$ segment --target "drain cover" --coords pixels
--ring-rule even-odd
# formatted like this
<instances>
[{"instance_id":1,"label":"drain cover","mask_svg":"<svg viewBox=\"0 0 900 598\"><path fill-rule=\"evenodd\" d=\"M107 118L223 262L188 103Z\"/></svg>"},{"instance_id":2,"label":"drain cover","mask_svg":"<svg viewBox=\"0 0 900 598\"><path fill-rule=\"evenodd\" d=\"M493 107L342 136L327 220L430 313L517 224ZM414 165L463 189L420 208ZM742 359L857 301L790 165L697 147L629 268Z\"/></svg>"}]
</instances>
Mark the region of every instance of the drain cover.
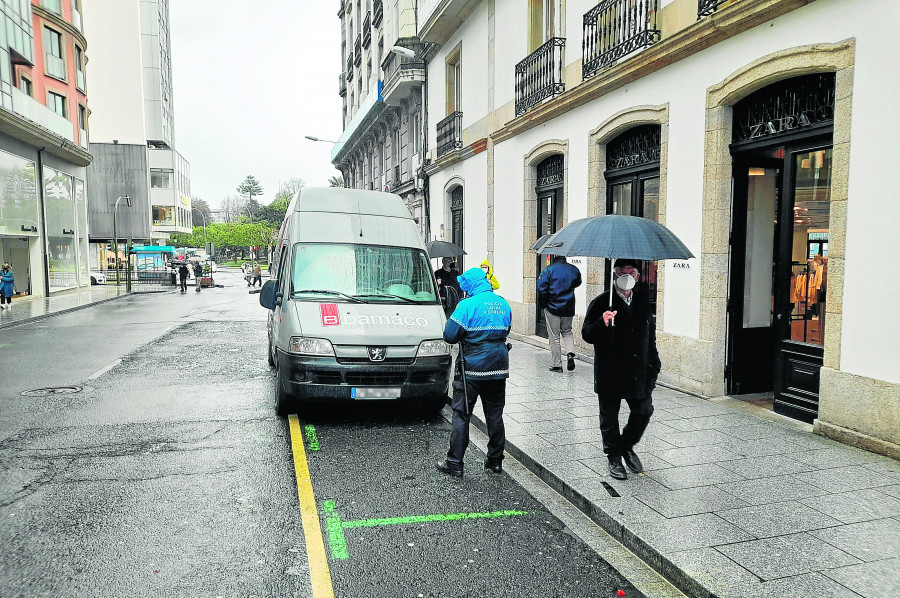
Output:
<instances>
[{"instance_id":1,"label":"drain cover","mask_svg":"<svg viewBox=\"0 0 900 598\"><path fill-rule=\"evenodd\" d=\"M72 386L66 386L62 387L55 387L34 389L25 391L21 393L21 396L45 396L56 395L71 394L80 392L83 388Z\"/></svg>"}]
</instances>

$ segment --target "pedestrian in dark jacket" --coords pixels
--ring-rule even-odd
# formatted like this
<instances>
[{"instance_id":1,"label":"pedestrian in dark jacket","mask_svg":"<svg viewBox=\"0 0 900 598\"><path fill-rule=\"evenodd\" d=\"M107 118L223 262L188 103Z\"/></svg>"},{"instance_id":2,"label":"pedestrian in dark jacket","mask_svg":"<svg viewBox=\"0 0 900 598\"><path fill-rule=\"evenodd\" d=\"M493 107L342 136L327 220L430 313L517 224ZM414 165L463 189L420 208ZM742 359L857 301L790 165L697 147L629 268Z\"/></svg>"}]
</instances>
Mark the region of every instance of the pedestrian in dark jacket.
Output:
<instances>
[{"instance_id":1,"label":"pedestrian in dark jacket","mask_svg":"<svg viewBox=\"0 0 900 598\"><path fill-rule=\"evenodd\" d=\"M196 262L194 266L194 274L196 282L196 292L200 292L201 288L204 269L202 264L200 262Z\"/></svg>"},{"instance_id":2,"label":"pedestrian in dark jacket","mask_svg":"<svg viewBox=\"0 0 900 598\"><path fill-rule=\"evenodd\" d=\"M561 350L565 350L567 357L567 370L572 371L575 367L574 339L572 332L572 321L575 314L575 300L574 289L581 285L582 281L579 269L567 262L565 256L554 256L552 264L541 273L538 284L538 299L540 304L544 306L544 314L548 331L548 336L551 352L551 372L562 372Z\"/></svg>"},{"instance_id":3,"label":"pedestrian in dark jacket","mask_svg":"<svg viewBox=\"0 0 900 598\"><path fill-rule=\"evenodd\" d=\"M442 260L442 267L434 273L441 299L444 306L445 314L449 317L453 312L462 297L462 294L458 278L461 274L455 269L456 264L455 259L450 257L444 257Z\"/></svg>"},{"instance_id":4,"label":"pedestrian in dark jacket","mask_svg":"<svg viewBox=\"0 0 900 598\"><path fill-rule=\"evenodd\" d=\"M616 261L614 272L615 276L612 306L610 308L610 291L595 298L588 307L582 330L583 341L594 345L595 352L594 371L594 390L598 395L600 425L604 451L608 458L608 466L611 476L617 479L627 479L622 459L633 473L643 472L643 467L633 448L647 428L653 409L651 395L661 368L661 364L656 344L655 316L651 312L646 296L634 286L640 278L640 264L634 260L623 260ZM630 410L628 421L620 434L618 416L622 399L627 402Z\"/></svg>"},{"instance_id":5,"label":"pedestrian in dark jacket","mask_svg":"<svg viewBox=\"0 0 900 598\"><path fill-rule=\"evenodd\" d=\"M189 272L186 264L181 264L178 270L180 285L182 292L186 292L187 288L187 280L189 276Z\"/></svg>"},{"instance_id":6,"label":"pedestrian in dark jacket","mask_svg":"<svg viewBox=\"0 0 900 598\"><path fill-rule=\"evenodd\" d=\"M509 359L506 341L511 325L511 308L505 299L493 293L490 283L481 268L472 268L459 277L460 288L469 295L456 308L445 326L444 341L453 344L460 343L457 375L454 380L452 402L453 416L449 450L446 459L436 464L438 470L448 475L462 476L464 454L469 442L469 424L471 411L478 397L482 399L489 439L485 469L495 473L501 473L505 446L505 431L502 417L505 404L506 379L509 375Z\"/></svg>"}]
</instances>

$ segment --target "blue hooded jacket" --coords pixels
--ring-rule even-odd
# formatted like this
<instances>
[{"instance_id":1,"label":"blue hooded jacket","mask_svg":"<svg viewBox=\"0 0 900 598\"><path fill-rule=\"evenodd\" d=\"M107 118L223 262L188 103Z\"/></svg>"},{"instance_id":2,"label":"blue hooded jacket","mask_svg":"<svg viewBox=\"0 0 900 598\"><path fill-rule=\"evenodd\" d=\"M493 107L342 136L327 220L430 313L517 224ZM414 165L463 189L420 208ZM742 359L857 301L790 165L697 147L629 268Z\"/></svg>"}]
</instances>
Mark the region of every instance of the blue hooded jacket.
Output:
<instances>
[{"instance_id":1,"label":"blue hooded jacket","mask_svg":"<svg viewBox=\"0 0 900 598\"><path fill-rule=\"evenodd\" d=\"M469 296L459 303L447 322L444 332L444 340L450 344L460 343L464 360L466 376L473 380L505 379L509 377L509 362L506 341L511 325L511 308L505 299L493 293L491 284L486 277L484 271L479 268L471 268L458 278L462 290Z\"/></svg>"}]
</instances>

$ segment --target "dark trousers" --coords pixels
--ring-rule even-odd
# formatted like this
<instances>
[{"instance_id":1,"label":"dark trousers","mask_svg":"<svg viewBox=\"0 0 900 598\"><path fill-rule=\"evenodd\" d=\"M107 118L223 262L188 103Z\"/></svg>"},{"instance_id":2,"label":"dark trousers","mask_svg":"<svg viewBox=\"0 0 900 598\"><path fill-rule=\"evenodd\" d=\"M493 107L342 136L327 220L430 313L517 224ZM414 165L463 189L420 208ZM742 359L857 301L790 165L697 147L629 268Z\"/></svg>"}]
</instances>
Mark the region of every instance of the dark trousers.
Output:
<instances>
[{"instance_id":1,"label":"dark trousers","mask_svg":"<svg viewBox=\"0 0 900 598\"><path fill-rule=\"evenodd\" d=\"M187 287L187 277L180 277L180 283L181 289L182 291L186 291Z\"/></svg>"},{"instance_id":2,"label":"dark trousers","mask_svg":"<svg viewBox=\"0 0 900 598\"><path fill-rule=\"evenodd\" d=\"M259 276L254 276L253 279L251 286L256 286L257 281L258 282L260 287L262 286L261 277L261 275L257 275Z\"/></svg>"},{"instance_id":3,"label":"dark trousers","mask_svg":"<svg viewBox=\"0 0 900 598\"><path fill-rule=\"evenodd\" d=\"M0 304L10 304L11 306L11 296L0 295Z\"/></svg>"},{"instance_id":4,"label":"dark trousers","mask_svg":"<svg viewBox=\"0 0 900 598\"><path fill-rule=\"evenodd\" d=\"M491 463L502 463L505 445L505 430L502 416L505 402L506 379L486 380L468 380L467 388L468 394L468 405L467 405L462 381L457 379L453 384L453 392L451 406L453 410L452 429L450 439L450 447L447 454L447 462L462 469L464 453L469 443L469 424L471 411L478 397L481 397L487 425L489 438L487 450L487 460Z\"/></svg>"},{"instance_id":5,"label":"dark trousers","mask_svg":"<svg viewBox=\"0 0 900 598\"><path fill-rule=\"evenodd\" d=\"M604 453L611 456L620 456L637 444L648 426L652 414L654 410L651 397L636 399L629 395L613 394L609 395L598 395L599 405L599 419ZM620 434L618 417L622 399L627 402L630 411L627 423Z\"/></svg>"}]
</instances>

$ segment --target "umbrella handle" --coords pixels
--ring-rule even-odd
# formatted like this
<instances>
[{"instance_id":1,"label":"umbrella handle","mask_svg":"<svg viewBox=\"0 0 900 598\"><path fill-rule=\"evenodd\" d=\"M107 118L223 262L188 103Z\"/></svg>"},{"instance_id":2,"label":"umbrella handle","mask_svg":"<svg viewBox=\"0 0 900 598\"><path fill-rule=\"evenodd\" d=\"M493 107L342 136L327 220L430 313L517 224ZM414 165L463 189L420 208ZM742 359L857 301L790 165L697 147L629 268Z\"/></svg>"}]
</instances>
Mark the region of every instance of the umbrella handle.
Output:
<instances>
[{"instance_id":1,"label":"umbrella handle","mask_svg":"<svg viewBox=\"0 0 900 598\"><path fill-rule=\"evenodd\" d=\"M610 311L612 310L613 296L614 289L612 287L615 283L613 282L609 291L609 305ZM616 258L612 258L611 273L611 282L614 275L615 266ZM615 326L615 322L613 319L612 324L613 328Z\"/></svg>"}]
</instances>

